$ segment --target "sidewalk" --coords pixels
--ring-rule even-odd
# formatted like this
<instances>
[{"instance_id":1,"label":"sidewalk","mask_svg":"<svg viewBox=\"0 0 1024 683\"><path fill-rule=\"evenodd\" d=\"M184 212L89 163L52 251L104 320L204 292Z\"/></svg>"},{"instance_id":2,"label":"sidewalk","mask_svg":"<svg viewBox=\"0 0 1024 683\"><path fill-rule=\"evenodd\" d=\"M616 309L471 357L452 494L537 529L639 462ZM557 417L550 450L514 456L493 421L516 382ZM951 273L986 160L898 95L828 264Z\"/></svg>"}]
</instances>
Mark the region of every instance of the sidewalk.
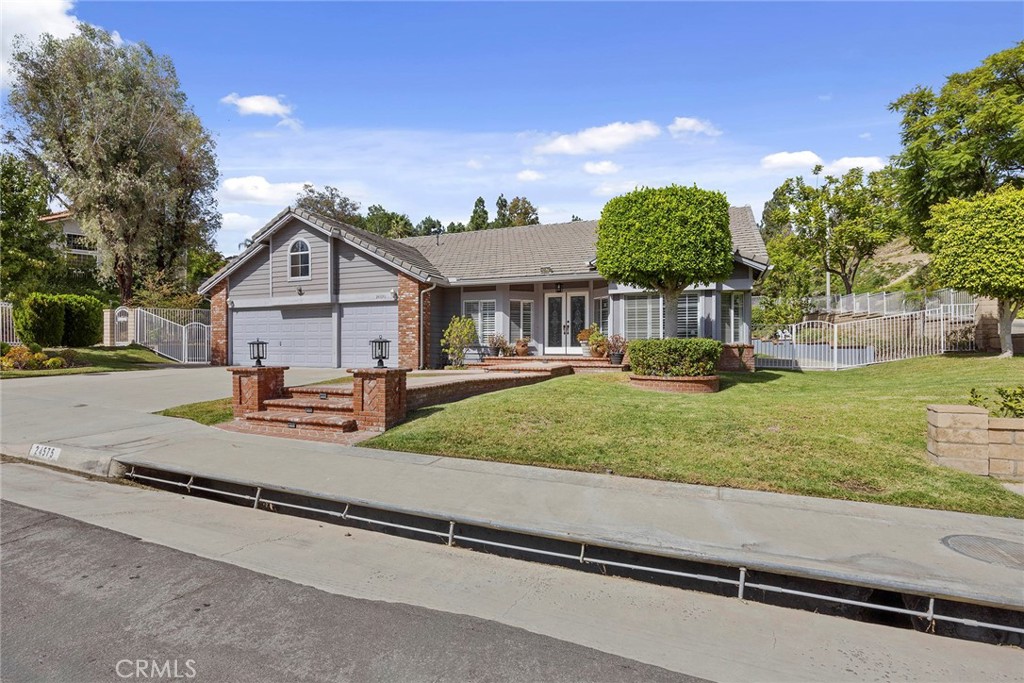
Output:
<instances>
[{"instance_id":1,"label":"sidewalk","mask_svg":"<svg viewBox=\"0 0 1024 683\"><path fill-rule=\"evenodd\" d=\"M212 438L168 444L145 452L116 458L124 466L137 465L315 496L399 509L416 514L484 523L530 534L561 537L601 545L703 561L1018 609L1024 608L1024 570L973 559L947 548L940 540L951 534L965 534L1024 544L1024 524L1020 520L662 482L350 447L311 444L247 435L232 435L232 439Z\"/></svg>"}]
</instances>

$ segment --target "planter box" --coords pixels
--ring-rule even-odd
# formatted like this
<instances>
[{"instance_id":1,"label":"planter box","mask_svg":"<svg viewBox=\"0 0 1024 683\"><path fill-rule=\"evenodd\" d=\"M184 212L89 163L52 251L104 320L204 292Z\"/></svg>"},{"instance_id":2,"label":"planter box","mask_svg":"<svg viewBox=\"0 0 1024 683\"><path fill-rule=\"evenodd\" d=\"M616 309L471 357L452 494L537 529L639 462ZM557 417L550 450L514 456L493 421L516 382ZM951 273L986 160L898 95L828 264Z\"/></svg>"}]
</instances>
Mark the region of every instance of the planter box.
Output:
<instances>
[{"instance_id":1,"label":"planter box","mask_svg":"<svg viewBox=\"0 0 1024 683\"><path fill-rule=\"evenodd\" d=\"M719 391L719 379L717 375L698 377L676 377L646 376L631 374L629 380L632 386L647 390L680 393L713 393Z\"/></svg>"}]
</instances>

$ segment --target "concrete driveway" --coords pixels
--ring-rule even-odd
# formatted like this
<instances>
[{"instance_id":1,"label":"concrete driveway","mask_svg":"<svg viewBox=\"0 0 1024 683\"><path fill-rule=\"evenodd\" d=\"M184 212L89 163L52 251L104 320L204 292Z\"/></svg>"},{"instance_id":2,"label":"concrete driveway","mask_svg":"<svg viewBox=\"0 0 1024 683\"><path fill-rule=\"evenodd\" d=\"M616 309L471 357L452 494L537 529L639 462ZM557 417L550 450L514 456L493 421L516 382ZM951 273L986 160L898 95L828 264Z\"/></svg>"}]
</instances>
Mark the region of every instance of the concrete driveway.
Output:
<instances>
[{"instance_id":1,"label":"concrete driveway","mask_svg":"<svg viewBox=\"0 0 1024 683\"><path fill-rule=\"evenodd\" d=\"M111 456L140 452L147 448L193 438L208 438L212 429L186 420L153 415L154 412L183 404L231 396L231 375L222 367L171 366L165 369L17 379L0 381L0 453L24 457L35 442L62 448L61 465L105 474ZM288 384L307 384L345 375L340 369L289 369L286 374Z\"/></svg>"}]
</instances>

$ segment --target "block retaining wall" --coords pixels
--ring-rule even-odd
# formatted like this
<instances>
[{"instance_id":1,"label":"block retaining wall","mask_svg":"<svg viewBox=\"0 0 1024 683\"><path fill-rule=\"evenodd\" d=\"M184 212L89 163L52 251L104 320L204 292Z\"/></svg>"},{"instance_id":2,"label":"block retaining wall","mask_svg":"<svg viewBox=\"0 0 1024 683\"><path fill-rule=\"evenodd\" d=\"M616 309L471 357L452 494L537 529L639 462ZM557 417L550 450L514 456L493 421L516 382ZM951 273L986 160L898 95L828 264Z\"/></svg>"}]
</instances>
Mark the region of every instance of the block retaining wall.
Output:
<instances>
[{"instance_id":1,"label":"block retaining wall","mask_svg":"<svg viewBox=\"0 0 1024 683\"><path fill-rule=\"evenodd\" d=\"M927 452L929 459L938 464L981 475L1016 481L1024 481L1024 419L990 417L986 410L979 407L963 405L928 405L927 410Z\"/></svg>"}]
</instances>

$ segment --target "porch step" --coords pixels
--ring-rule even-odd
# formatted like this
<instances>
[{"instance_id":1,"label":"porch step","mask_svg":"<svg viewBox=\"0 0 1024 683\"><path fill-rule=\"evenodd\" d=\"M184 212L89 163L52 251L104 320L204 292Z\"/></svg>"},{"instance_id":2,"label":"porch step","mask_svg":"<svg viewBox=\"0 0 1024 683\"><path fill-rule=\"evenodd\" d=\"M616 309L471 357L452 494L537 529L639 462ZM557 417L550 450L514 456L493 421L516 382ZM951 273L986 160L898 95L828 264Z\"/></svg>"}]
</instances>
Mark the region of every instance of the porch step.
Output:
<instances>
[{"instance_id":1,"label":"porch step","mask_svg":"<svg viewBox=\"0 0 1024 683\"><path fill-rule=\"evenodd\" d=\"M357 430L357 422L344 414L306 413L287 410L268 410L266 411L252 412L245 414L245 421L252 423L269 423L283 428L321 431L337 431L348 432Z\"/></svg>"},{"instance_id":2,"label":"porch step","mask_svg":"<svg viewBox=\"0 0 1024 683\"><path fill-rule=\"evenodd\" d=\"M353 394L353 389L351 384L345 385L315 385L288 387L286 390L292 398L308 398L318 400L328 400L343 397L351 397Z\"/></svg>"},{"instance_id":3,"label":"porch step","mask_svg":"<svg viewBox=\"0 0 1024 683\"><path fill-rule=\"evenodd\" d=\"M283 411L307 414L326 413L331 414L352 412L352 401L351 396L337 395L328 395L329 399L321 399L316 396L301 395L294 398L271 399L264 402L265 407L269 410L279 412Z\"/></svg>"}]
</instances>

